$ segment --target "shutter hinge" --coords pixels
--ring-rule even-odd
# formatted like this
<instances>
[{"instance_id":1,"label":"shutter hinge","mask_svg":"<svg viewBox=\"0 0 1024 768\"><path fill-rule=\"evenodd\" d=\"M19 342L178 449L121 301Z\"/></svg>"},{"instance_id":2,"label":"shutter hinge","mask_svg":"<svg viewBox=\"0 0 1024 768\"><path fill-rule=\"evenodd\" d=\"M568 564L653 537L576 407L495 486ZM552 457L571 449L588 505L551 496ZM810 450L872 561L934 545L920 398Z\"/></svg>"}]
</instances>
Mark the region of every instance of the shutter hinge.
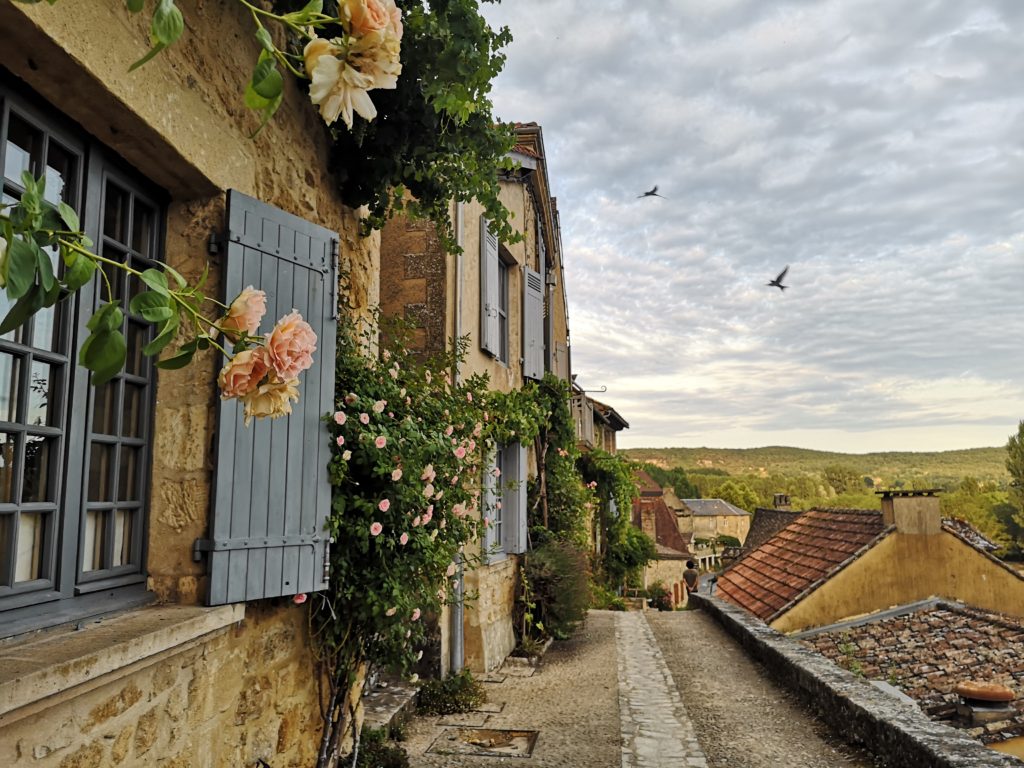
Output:
<instances>
[{"instance_id":1,"label":"shutter hinge","mask_svg":"<svg viewBox=\"0 0 1024 768\"><path fill-rule=\"evenodd\" d=\"M215 231L211 231L207 241L207 252L209 256L215 256L221 253L226 239L225 236Z\"/></svg>"},{"instance_id":2,"label":"shutter hinge","mask_svg":"<svg viewBox=\"0 0 1024 768\"><path fill-rule=\"evenodd\" d=\"M193 545L193 562L199 562L203 553L239 550L249 550L270 549L283 547L314 546L323 540L319 535L272 535L228 539L196 539Z\"/></svg>"},{"instance_id":3,"label":"shutter hinge","mask_svg":"<svg viewBox=\"0 0 1024 768\"><path fill-rule=\"evenodd\" d=\"M213 542L208 539L195 539L192 550L192 558L193 562L201 562L203 554L213 550Z\"/></svg>"},{"instance_id":4,"label":"shutter hinge","mask_svg":"<svg viewBox=\"0 0 1024 768\"><path fill-rule=\"evenodd\" d=\"M335 541L334 537L329 537L326 541L324 549L323 574L322 580L325 584L329 582L330 568L330 547Z\"/></svg>"},{"instance_id":5,"label":"shutter hinge","mask_svg":"<svg viewBox=\"0 0 1024 768\"><path fill-rule=\"evenodd\" d=\"M340 245L338 239L331 239L331 245L332 265L330 294L332 298L332 311L331 318L336 320L339 316L339 304L338 285L340 277Z\"/></svg>"}]
</instances>

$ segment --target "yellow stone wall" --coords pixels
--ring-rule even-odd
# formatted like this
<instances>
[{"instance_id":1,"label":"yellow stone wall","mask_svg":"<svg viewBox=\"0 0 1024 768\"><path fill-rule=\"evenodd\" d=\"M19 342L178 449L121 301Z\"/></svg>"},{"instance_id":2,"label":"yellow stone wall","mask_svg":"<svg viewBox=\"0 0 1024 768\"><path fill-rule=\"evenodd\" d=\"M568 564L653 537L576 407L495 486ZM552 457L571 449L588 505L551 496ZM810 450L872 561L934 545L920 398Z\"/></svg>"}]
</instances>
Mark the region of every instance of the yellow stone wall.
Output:
<instances>
[{"instance_id":1,"label":"yellow stone wall","mask_svg":"<svg viewBox=\"0 0 1024 768\"><path fill-rule=\"evenodd\" d=\"M243 91L258 52L250 18L238 3L179 1L187 25L181 41L132 74L127 68L147 50L149 11L131 16L121 0L95 0L85 3L0 3L0 47L3 65L49 103L109 147L168 194L166 260L193 281L206 265L208 235L223 230L225 193L230 187L341 233L342 300L349 312L363 317L379 300L379 237L360 238L357 213L342 204L327 169L328 146L322 121L298 85L287 78L285 102L273 121L252 140L259 118L243 105ZM247 604L245 623L169 658L0 729L1 765L78 767L97 765L251 765L258 755L274 766L309 766L319 725L309 646L300 610L281 600ZM206 534L209 514L216 398L214 357L206 354L185 371L161 371L157 388L149 523L148 584L161 602L197 604L204 592L203 565L191 562L192 541ZM218 295L219 272L214 258L207 292Z\"/></svg>"},{"instance_id":2,"label":"yellow stone wall","mask_svg":"<svg viewBox=\"0 0 1024 768\"><path fill-rule=\"evenodd\" d=\"M466 571L465 582L466 594L478 596L466 601L464 625L464 657L466 666L475 672L487 672L499 667L516 645L512 624L517 568L517 556L510 555L494 564Z\"/></svg>"},{"instance_id":3,"label":"yellow stone wall","mask_svg":"<svg viewBox=\"0 0 1024 768\"><path fill-rule=\"evenodd\" d=\"M786 632L826 625L851 617L934 597L958 600L986 610L1024 616L1024 578L1005 565L986 556L947 531L932 535L892 533L771 624L773 628Z\"/></svg>"},{"instance_id":4,"label":"yellow stone wall","mask_svg":"<svg viewBox=\"0 0 1024 768\"><path fill-rule=\"evenodd\" d=\"M680 605L686 604L685 589L682 589L683 579L683 574L686 569L686 560L666 559L653 561L646 566L644 572L644 583L647 588L659 581L671 594L675 585L679 585L677 591L681 596Z\"/></svg>"},{"instance_id":5,"label":"yellow stone wall","mask_svg":"<svg viewBox=\"0 0 1024 768\"><path fill-rule=\"evenodd\" d=\"M0 729L0 765L11 768L104 768L108 766L206 768L252 765L261 757L276 768L313 765L319 741L320 720L304 613L296 607L249 606L242 624L221 630L194 643L160 654L155 660L79 696L62 696L60 703L16 720Z\"/></svg>"}]
</instances>

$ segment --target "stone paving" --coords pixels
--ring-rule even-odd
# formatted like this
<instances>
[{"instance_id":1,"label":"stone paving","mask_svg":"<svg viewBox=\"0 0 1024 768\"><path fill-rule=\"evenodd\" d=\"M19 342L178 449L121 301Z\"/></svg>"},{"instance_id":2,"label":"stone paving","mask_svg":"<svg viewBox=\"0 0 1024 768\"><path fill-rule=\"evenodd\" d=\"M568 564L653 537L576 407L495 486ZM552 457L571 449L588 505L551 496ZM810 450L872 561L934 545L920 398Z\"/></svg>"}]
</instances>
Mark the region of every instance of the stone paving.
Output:
<instances>
[{"instance_id":1,"label":"stone paving","mask_svg":"<svg viewBox=\"0 0 1024 768\"><path fill-rule=\"evenodd\" d=\"M622 736L622 768L667 768L681 766L688 768L707 768L707 763L670 672L643 612L618 613L616 620L617 661L619 688L618 694Z\"/></svg>"}]
</instances>

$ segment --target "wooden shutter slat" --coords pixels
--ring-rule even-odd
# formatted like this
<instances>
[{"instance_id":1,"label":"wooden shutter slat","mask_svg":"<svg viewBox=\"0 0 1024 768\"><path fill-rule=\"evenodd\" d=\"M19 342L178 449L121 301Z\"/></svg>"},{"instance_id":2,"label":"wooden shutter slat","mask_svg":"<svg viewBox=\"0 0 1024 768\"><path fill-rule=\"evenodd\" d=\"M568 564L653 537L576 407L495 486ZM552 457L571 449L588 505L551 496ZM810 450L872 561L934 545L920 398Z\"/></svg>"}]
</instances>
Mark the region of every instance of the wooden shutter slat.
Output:
<instances>
[{"instance_id":1,"label":"wooden shutter slat","mask_svg":"<svg viewBox=\"0 0 1024 768\"><path fill-rule=\"evenodd\" d=\"M330 486L327 476L328 434L320 416L332 410L336 327L335 257L338 235L232 190L228 194L228 231L223 273L225 297L228 301L249 284L267 292L267 312L260 330L267 334L278 319L296 309L318 334L314 366L300 376L299 399L291 416L275 420L255 420L245 428L240 404L234 400L219 402L211 540L199 548L209 551L209 604L218 604L315 591L326 586L324 563L327 549L325 523L330 510Z\"/></svg>"}]
</instances>

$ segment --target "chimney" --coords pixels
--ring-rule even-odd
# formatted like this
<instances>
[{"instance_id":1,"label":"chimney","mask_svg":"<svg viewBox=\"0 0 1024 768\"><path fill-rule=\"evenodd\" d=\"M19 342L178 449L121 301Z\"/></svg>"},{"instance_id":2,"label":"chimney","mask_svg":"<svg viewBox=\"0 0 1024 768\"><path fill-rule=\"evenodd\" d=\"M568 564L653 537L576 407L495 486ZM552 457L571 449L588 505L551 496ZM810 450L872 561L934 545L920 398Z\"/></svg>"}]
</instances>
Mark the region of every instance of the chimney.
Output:
<instances>
[{"instance_id":1,"label":"chimney","mask_svg":"<svg viewBox=\"0 0 1024 768\"><path fill-rule=\"evenodd\" d=\"M941 533L941 515L938 494L941 489L927 489L925 490L889 490L876 492L881 496L881 506L883 522L886 526L895 525L897 532L908 534L918 534L931 535Z\"/></svg>"},{"instance_id":2,"label":"chimney","mask_svg":"<svg viewBox=\"0 0 1024 768\"><path fill-rule=\"evenodd\" d=\"M773 497L773 506L775 510L791 511L790 496L784 493L776 493Z\"/></svg>"},{"instance_id":3,"label":"chimney","mask_svg":"<svg viewBox=\"0 0 1024 768\"><path fill-rule=\"evenodd\" d=\"M655 514L655 510L651 504L642 504L641 509L641 531L653 540L657 541Z\"/></svg>"}]
</instances>

